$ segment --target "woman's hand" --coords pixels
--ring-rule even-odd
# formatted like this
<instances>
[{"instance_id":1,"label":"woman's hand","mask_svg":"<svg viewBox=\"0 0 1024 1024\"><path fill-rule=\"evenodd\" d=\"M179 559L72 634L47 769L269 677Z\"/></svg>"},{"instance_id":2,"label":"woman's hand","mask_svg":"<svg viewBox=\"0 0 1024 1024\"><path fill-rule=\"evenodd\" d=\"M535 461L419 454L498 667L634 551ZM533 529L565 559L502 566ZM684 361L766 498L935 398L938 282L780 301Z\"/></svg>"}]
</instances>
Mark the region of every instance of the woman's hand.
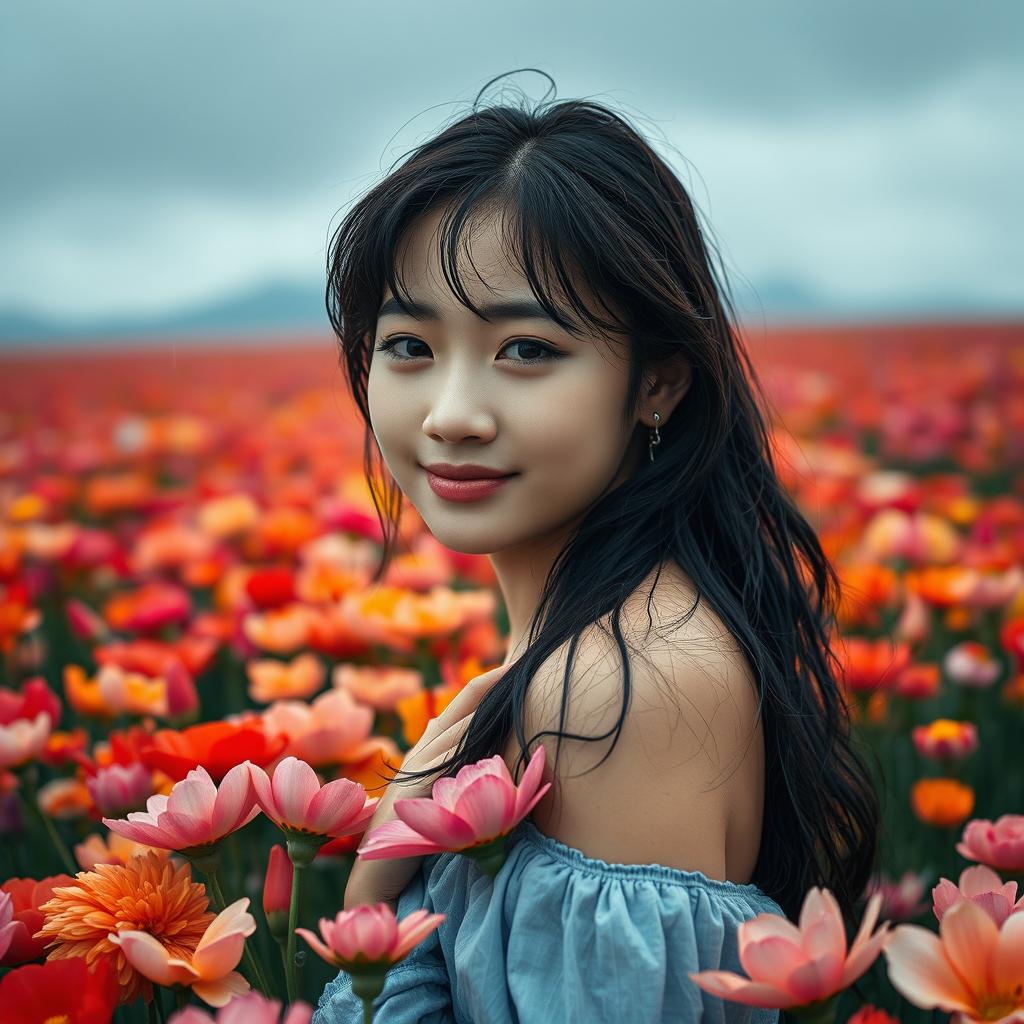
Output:
<instances>
[{"instance_id":1,"label":"woman's hand","mask_svg":"<svg viewBox=\"0 0 1024 1024\"><path fill-rule=\"evenodd\" d=\"M401 766L404 771L419 771L431 769L449 759L469 725L482 698L507 672L509 666L503 665L473 678L436 718L430 720L422 736L406 754ZM400 894L418 869L423 855L365 861L356 856L345 891L344 910L358 905L385 902L396 912ZM396 817L393 807L395 799L431 796L435 778L427 776L410 782L398 780L392 782L381 799L367 828L367 832Z\"/></svg>"}]
</instances>

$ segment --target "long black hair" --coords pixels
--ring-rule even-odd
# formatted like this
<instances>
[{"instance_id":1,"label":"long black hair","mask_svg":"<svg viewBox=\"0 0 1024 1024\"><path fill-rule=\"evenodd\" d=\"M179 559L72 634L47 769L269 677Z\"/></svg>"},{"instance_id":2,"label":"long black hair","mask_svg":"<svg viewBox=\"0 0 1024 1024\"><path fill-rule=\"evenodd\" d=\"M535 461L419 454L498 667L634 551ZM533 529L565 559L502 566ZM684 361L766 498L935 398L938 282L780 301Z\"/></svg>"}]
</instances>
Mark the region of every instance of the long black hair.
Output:
<instances>
[{"instance_id":1,"label":"long black hair","mask_svg":"<svg viewBox=\"0 0 1024 1024\"><path fill-rule=\"evenodd\" d=\"M355 202L332 236L328 250L326 302L348 385L365 424L364 468L385 537L378 581L394 552L402 495L386 468L370 427L366 387L378 312L386 285L396 297L408 295L395 270L398 247L416 218L442 207L441 247L447 281L464 306L483 317L466 293L456 266L460 233L471 217L505 214L504 242L548 314L566 331L625 332L630 348L628 417L638 408L643 381L656 361L683 356L693 369L690 386L662 437L656 456L588 507L552 566L530 626L527 648L486 695L451 759L431 771L402 773L405 779L448 774L503 750L513 729L521 746L516 775L539 736L599 740L549 729L525 741L524 695L538 667L564 647L568 652L561 700L564 725L572 660L582 632L599 620L610 621L624 669L623 706L615 730L616 742L629 705L631 668L619 621L624 601L668 558L674 559L743 647L758 684L766 753L766 793L760 853L752 879L794 920L811 885L828 886L851 925L877 854L879 806L871 778L853 744L838 662L829 645L841 585L813 530L778 480L767 425L769 404L738 335L732 302L711 261L695 208L677 176L623 116L595 102L576 100L480 106L490 80L469 112L419 146ZM577 294L567 266L627 316L604 321ZM555 302L552 280L567 297L577 320Z\"/></svg>"}]
</instances>

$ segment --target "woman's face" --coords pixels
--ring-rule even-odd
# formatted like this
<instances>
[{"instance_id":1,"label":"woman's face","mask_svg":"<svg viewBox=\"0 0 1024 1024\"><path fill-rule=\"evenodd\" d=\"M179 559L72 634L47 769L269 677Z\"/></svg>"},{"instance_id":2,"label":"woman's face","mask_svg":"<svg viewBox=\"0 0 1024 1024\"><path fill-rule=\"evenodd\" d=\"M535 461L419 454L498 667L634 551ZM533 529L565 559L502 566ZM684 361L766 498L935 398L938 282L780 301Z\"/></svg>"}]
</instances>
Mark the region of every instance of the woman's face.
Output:
<instances>
[{"instance_id":1,"label":"woman's face","mask_svg":"<svg viewBox=\"0 0 1024 1024\"><path fill-rule=\"evenodd\" d=\"M640 455L646 456L646 428L636 429L639 417L626 426L621 419L626 402L627 366L623 339L575 338L538 312L534 315L491 316L490 324L460 304L443 279L435 235L441 211L425 216L409 233L403 253L402 276L411 297L432 314L418 319L396 307L389 289L378 322L368 380L368 399L372 428L389 471L435 537L453 551L490 554L557 536L583 513L610 483L626 478ZM494 222L483 222L473 231L469 248L475 268L459 274L478 308L497 303L536 303L526 278L504 260ZM483 466L514 475L481 496L473 495L473 485L433 485L425 467L440 462ZM392 346L390 351L378 350L382 342ZM461 501L451 492L461 486Z\"/></svg>"}]
</instances>

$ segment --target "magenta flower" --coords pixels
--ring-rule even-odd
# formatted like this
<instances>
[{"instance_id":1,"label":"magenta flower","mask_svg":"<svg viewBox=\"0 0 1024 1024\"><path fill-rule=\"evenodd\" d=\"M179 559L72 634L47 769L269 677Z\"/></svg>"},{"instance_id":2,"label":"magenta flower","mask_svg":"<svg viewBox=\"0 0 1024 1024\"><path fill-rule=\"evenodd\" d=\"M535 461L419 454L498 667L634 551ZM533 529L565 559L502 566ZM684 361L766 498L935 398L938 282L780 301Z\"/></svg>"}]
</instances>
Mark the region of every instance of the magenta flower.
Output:
<instances>
[{"instance_id":1,"label":"magenta flower","mask_svg":"<svg viewBox=\"0 0 1024 1024\"><path fill-rule=\"evenodd\" d=\"M136 762L128 765L114 764L100 768L95 775L86 778L85 784L96 807L102 815L120 815L146 805L147 800L153 793L152 777L149 769Z\"/></svg>"},{"instance_id":2,"label":"magenta flower","mask_svg":"<svg viewBox=\"0 0 1024 1024\"><path fill-rule=\"evenodd\" d=\"M169 795L157 794L149 797L146 810L129 813L126 820L102 819L104 824L112 831L129 839L154 847L192 854L199 847L208 847L245 825L259 813L250 770L250 762L246 761L228 770L218 787L203 766L191 770L185 778L174 785Z\"/></svg>"},{"instance_id":3,"label":"magenta flower","mask_svg":"<svg viewBox=\"0 0 1024 1024\"><path fill-rule=\"evenodd\" d=\"M364 859L379 859L432 854L441 851L466 853L478 860L482 869L493 876L503 861L504 837L530 812L551 786L551 782L540 785L545 761L545 748L540 744L531 757L520 784L516 786L501 754L461 768L454 778L442 776L433 784L431 798L401 798L395 800L394 808L399 820L385 822L371 831L358 852Z\"/></svg>"}]
</instances>

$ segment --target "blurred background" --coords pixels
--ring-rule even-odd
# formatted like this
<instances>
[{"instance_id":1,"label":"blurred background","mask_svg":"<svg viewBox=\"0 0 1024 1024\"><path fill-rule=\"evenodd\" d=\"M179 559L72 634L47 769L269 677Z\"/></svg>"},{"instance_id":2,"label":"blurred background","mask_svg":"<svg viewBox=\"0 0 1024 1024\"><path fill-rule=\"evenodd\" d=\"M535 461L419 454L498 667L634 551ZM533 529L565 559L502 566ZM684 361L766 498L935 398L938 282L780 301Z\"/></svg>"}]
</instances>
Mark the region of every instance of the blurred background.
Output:
<instances>
[{"instance_id":1,"label":"blurred background","mask_svg":"<svg viewBox=\"0 0 1024 1024\"><path fill-rule=\"evenodd\" d=\"M710 3L521 2L514 4L395 0L385 5L313 1L297 5L182 0L172 5L56 0L45 4L7 3L0 15L0 127L4 143L0 261L0 337L6 347L199 333L329 330L323 306L324 265L330 225L396 158L462 111L489 78L517 67L538 67L555 77L559 98L589 95L627 113L677 169L717 239L744 318L754 323L1008 319L1024 313L1024 205L1018 200L1024 160L1018 110L1024 90L1024 7L1015 2L816 3L812 0ZM548 88L542 76L525 71L514 82L536 99Z\"/></svg>"}]
</instances>

